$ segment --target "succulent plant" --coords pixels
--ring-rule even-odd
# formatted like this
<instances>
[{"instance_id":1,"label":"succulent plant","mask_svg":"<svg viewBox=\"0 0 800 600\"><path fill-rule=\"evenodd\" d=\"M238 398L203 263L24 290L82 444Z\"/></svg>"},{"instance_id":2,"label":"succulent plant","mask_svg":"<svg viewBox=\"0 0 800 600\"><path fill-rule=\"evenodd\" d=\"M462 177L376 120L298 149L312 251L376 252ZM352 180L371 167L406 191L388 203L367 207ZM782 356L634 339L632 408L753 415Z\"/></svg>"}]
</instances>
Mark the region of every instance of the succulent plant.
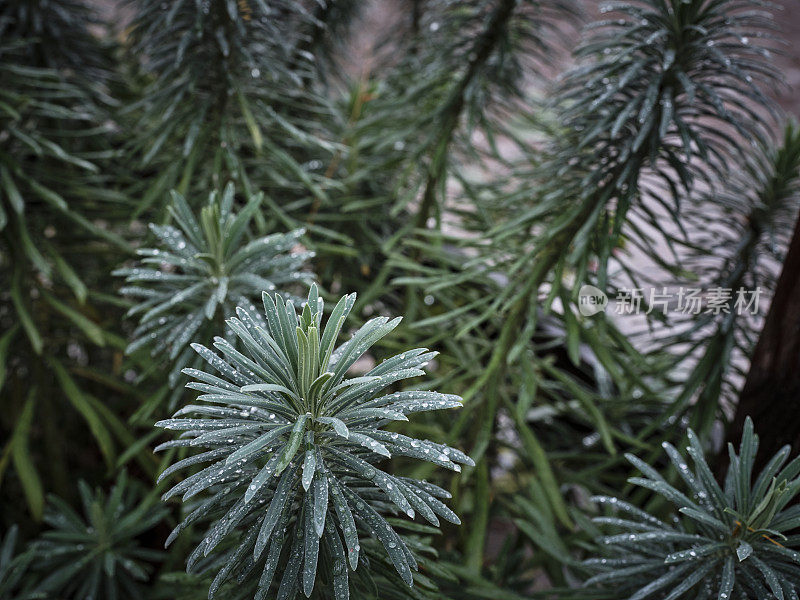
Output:
<instances>
[{"instance_id":1,"label":"succulent plant","mask_svg":"<svg viewBox=\"0 0 800 600\"><path fill-rule=\"evenodd\" d=\"M406 456L425 460L454 471L473 461L461 451L431 441L414 439L382 428L394 421L406 421L409 413L459 407L461 398L427 390L390 391L386 389L407 378L424 375L422 368L436 353L417 348L386 359L362 376L348 377L348 370L370 347L396 327L400 319L372 318L337 348L337 340L355 300L355 293L341 298L322 327L323 301L313 285L299 315L292 301L264 293L265 327L243 306L227 323L237 336L241 352L230 342L218 336L213 343L220 354L196 343L192 346L220 376L196 369L184 370L193 380L186 386L201 392L200 403L187 406L156 426L185 432L178 439L161 444L157 449L203 447L205 451L176 462L162 473L162 478L192 465L207 462L212 464L182 480L164 495L165 499L182 494L185 501L205 491L204 497L172 533L168 544L188 525L201 520L211 521L205 537L187 561L190 569L232 535L236 540L210 589L209 597L231 576L242 578L255 569L261 570L256 599L266 598L275 574L282 572L276 598L291 598L299 588L309 597L319 576L325 579L339 600L349 597L348 568L355 570L363 559L358 538L368 534L380 542L401 578L411 586L416 559L402 538L387 521L386 516L400 511L412 519L418 513L434 526L441 518L459 524L459 518L439 499L450 497L445 490L424 481L392 475L375 465L392 456Z\"/></svg>"}]
</instances>

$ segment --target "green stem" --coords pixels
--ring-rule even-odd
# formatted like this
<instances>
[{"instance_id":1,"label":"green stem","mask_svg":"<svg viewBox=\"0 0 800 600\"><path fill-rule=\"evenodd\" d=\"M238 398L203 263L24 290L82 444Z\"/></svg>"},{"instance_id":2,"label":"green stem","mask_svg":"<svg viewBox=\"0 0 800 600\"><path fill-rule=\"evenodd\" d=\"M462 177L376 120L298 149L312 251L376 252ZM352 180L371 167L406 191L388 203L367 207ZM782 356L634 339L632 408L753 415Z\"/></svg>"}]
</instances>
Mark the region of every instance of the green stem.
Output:
<instances>
[{"instance_id":1,"label":"green stem","mask_svg":"<svg viewBox=\"0 0 800 600\"><path fill-rule=\"evenodd\" d=\"M517 0L501 0L493 11L486 27L473 45L467 69L440 109L443 121L438 138L431 148L430 163L421 202L414 220L414 229L424 228L437 203L437 190L446 178L447 150L452 141L465 105L467 89L475 78L479 70L489 58L512 14L517 4ZM414 300L415 286L409 286L406 293L406 304L411 310L406 312L406 316L411 322L416 317L416 304ZM413 253L415 260L420 260L420 249Z\"/></svg>"},{"instance_id":2,"label":"green stem","mask_svg":"<svg viewBox=\"0 0 800 600\"><path fill-rule=\"evenodd\" d=\"M431 158L432 164L427 176L423 197L415 221L415 228L424 227L436 203L436 191L445 175L446 167L446 152L454 134L465 105L466 91L480 69L489 58L517 4L516 0L501 0L493 12L487 26L478 38L469 54L471 58L466 71L447 99L441 110L444 120L441 132L433 149Z\"/></svg>"}]
</instances>

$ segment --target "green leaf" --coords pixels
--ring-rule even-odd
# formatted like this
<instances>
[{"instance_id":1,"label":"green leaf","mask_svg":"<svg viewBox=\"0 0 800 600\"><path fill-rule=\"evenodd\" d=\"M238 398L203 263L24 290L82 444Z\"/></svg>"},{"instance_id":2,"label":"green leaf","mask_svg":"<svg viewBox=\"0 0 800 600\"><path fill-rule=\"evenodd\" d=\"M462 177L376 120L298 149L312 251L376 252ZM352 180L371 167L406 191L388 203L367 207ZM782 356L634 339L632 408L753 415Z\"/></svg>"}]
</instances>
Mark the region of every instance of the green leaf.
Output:
<instances>
[{"instance_id":1,"label":"green leaf","mask_svg":"<svg viewBox=\"0 0 800 600\"><path fill-rule=\"evenodd\" d=\"M254 559L258 559L266 546L275 527L278 522L281 515L290 498L294 496L292 492L292 484L297 471L294 467L283 472L261 525L260 531L254 547Z\"/></svg>"},{"instance_id":2,"label":"green leaf","mask_svg":"<svg viewBox=\"0 0 800 600\"><path fill-rule=\"evenodd\" d=\"M63 258L59 253L51 253L57 271L64 281L72 290L77 300L82 304L86 301L87 291L86 286L77 274L67 262Z\"/></svg>"},{"instance_id":3,"label":"green leaf","mask_svg":"<svg viewBox=\"0 0 800 600\"><path fill-rule=\"evenodd\" d=\"M52 358L47 361L53 370L59 383L61 389L74 408L79 412L86 422L99 446L108 468L111 469L115 462L115 451L111 436L108 430L93 407L91 402L83 393L60 362Z\"/></svg>"},{"instance_id":4,"label":"green leaf","mask_svg":"<svg viewBox=\"0 0 800 600\"><path fill-rule=\"evenodd\" d=\"M19 324L15 324L0 336L0 389L1 391L5 382L5 377L7 370L6 364L7 362L12 341L19 330Z\"/></svg>"},{"instance_id":5,"label":"green leaf","mask_svg":"<svg viewBox=\"0 0 800 600\"><path fill-rule=\"evenodd\" d=\"M238 100L248 129L253 140L254 145L257 150L261 150L263 143L263 137L256 120L251 111L247 100L241 90L237 92Z\"/></svg>"},{"instance_id":6,"label":"green leaf","mask_svg":"<svg viewBox=\"0 0 800 600\"><path fill-rule=\"evenodd\" d=\"M70 307L57 299L48 293L44 293L43 296L50 305L63 315L84 333L92 342L101 347L105 346L105 338L103 329L78 311Z\"/></svg>"},{"instance_id":7,"label":"green leaf","mask_svg":"<svg viewBox=\"0 0 800 600\"><path fill-rule=\"evenodd\" d=\"M732 555L725 558L722 570L720 584L717 597L717 600L731 600L735 582L735 564Z\"/></svg>"},{"instance_id":8,"label":"green leaf","mask_svg":"<svg viewBox=\"0 0 800 600\"><path fill-rule=\"evenodd\" d=\"M299 416L292 429L287 443L276 466L276 474L280 473L290 464L302 442L306 421L311 414L307 413Z\"/></svg>"},{"instance_id":9,"label":"green leaf","mask_svg":"<svg viewBox=\"0 0 800 600\"><path fill-rule=\"evenodd\" d=\"M27 308L27 304L23 299L19 288L20 277L15 276L12 281L10 291L10 295L18 317L19 321L26 333L33 349L37 355L41 355L44 343L34 322Z\"/></svg>"},{"instance_id":10,"label":"green leaf","mask_svg":"<svg viewBox=\"0 0 800 600\"><path fill-rule=\"evenodd\" d=\"M569 528L573 527L572 521L569 516L552 467L544 449L532 430L517 411L513 411L518 433L526 451L524 456L531 461L538 478L547 496L549 502L556 516L563 525Z\"/></svg>"},{"instance_id":11,"label":"green leaf","mask_svg":"<svg viewBox=\"0 0 800 600\"><path fill-rule=\"evenodd\" d=\"M31 515L36 522L40 521L43 513L44 497L42 482L30 454L29 446L30 430L34 415L35 406L36 388L34 387L29 393L26 402L13 430L11 443L13 463L21 484Z\"/></svg>"},{"instance_id":12,"label":"green leaf","mask_svg":"<svg viewBox=\"0 0 800 600\"><path fill-rule=\"evenodd\" d=\"M753 554L753 548L750 544L743 540L741 540L736 548L736 552L739 562L741 562L745 560Z\"/></svg>"}]
</instances>

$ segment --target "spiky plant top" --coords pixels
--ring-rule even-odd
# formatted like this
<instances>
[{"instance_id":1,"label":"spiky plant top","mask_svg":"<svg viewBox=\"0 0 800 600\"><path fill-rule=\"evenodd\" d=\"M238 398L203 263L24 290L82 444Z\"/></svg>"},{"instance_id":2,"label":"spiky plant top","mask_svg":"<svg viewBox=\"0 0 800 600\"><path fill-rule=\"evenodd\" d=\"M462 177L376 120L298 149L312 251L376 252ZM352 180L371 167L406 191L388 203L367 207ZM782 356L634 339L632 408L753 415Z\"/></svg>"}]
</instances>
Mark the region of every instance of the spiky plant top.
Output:
<instances>
[{"instance_id":1,"label":"spiky plant top","mask_svg":"<svg viewBox=\"0 0 800 600\"><path fill-rule=\"evenodd\" d=\"M670 484L652 467L630 455L627 459L645 475L629 480L634 484L653 491L677 507L679 515L668 523L617 498L602 497L595 499L625 513L625 518L599 517L597 522L620 528L623 532L599 540L608 550L608 556L587 561L599 573L587 581L587 585L611 588L615 598L674 600L685 599L745 600L753 598L788 600L798 598L800 581L800 535L785 535L800 526L800 507L793 502L800 489L800 456L783 468L790 451L789 445L777 453L753 483L752 471L759 438L754 434L752 421L748 417L738 454L729 446L730 465L723 488L718 485L704 457L701 443L690 429L687 451L695 466L692 470L672 444L664 443L665 450L689 492L685 494Z\"/></svg>"},{"instance_id":2,"label":"spiky plant top","mask_svg":"<svg viewBox=\"0 0 800 600\"><path fill-rule=\"evenodd\" d=\"M204 447L206 451L177 462L162 473L162 478L191 465L210 461L210 465L184 479L164 495L164 500L181 493L185 501L205 491L206 495L167 539L170 544L182 529L199 520L211 521L206 535L189 559L188 569L216 550L224 539L235 536L236 545L228 552L209 592L210 598L226 579L260 570L257 599L265 599L276 571L282 572L276 598L292 598L299 587L309 597L319 576L339 600L349 597L348 570L359 567L359 536L370 535L381 543L398 573L409 586L417 562L401 536L388 524L385 514L399 511L413 518L417 512L435 526L441 517L456 524L460 519L440 500L450 494L428 482L390 475L375 464L393 455L419 458L458 472L460 464L474 464L466 454L444 445L382 430L391 421L405 421L410 413L462 406L459 396L416 390L385 393L396 382L424 374L422 367L436 354L423 349L411 350L385 360L363 376L347 377L348 370L371 346L396 327L400 319L373 318L337 347L336 342L355 300L355 293L341 298L322 327L323 303L314 285L299 315L292 302L264 293L265 327L243 308L237 309L238 317L227 320L240 342L241 353L227 340L217 337L214 344L220 355L201 345L192 346L220 376L194 369L184 371L195 380L187 386L200 391L203 404L187 406L157 426L185 433L157 448Z\"/></svg>"},{"instance_id":3,"label":"spiky plant top","mask_svg":"<svg viewBox=\"0 0 800 600\"><path fill-rule=\"evenodd\" d=\"M234 187L229 183L223 193L211 192L207 205L201 209L199 223L183 196L173 191L170 212L176 226L151 224L150 228L159 240L157 247L140 249L141 263L135 267L117 270L114 274L124 276L128 285L120 293L140 301L129 310L128 316L139 315L139 323L128 350L129 354L147 346L153 355L167 353L174 366L170 376L171 386L177 383L181 369L189 365L195 355L188 344L190 340L201 340L208 344L225 319L233 316L237 305L252 306L263 290L272 290L296 282L308 282L312 275L301 270L311 253L291 252L303 230L252 239L249 231L250 223L262 201L262 194L254 195L238 213L234 211Z\"/></svg>"},{"instance_id":4,"label":"spiky plant top","mask_svg":"<svg viewBox=\"0 0 800 600\"><path fill-rule=\"evenodd\" d=\"M98 489L94 491L83 481L78 482L83 515L79 513L58 497L50 496L50 505L45 515L45 522L51 527L32 546L33 557L32 567L37 575L34 597L117 600L142 598L144 585L150 577L151 563L163 559L163 553L140 546L137 538L158 523L167 514L163 507L153 505L152 499L141 500L137 490L130 485L123 470L108 495Z\"/></svg>"}]
</instances>

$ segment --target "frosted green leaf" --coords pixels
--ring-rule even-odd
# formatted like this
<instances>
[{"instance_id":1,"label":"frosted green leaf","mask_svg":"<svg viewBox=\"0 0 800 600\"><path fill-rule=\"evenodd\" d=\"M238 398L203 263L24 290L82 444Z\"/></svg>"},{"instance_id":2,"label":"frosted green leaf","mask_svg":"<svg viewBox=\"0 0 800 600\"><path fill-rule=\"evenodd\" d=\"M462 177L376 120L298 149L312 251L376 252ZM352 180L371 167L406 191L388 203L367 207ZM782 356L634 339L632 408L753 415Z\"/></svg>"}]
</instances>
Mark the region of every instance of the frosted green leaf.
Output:
<instances>
[{"instance_id":1,"label":"frosted green leaf","mask_svg":"<svg viewBox=\"0 0 800 600\"><path fill-rule=\"evenodd\" d=\"M313 450L310 449L305 451L305 456L303 464L302 479L302 483L304 490L308 491L314 476L316 468L316 456Z\"/></svg>"},{"instance_id":2,"label":"frosted green leaf","mask_svg":"<svg viewBox=\"0 0 800 600\"><path fill-rule=\"evenodd\" d=\"M377 512L362 500L356 497L354 493L347 491L348 501L356 513L360 516L375 538L379 540L386 550L398 573L409 586L413 585L413 576L406 555L404 542L400 538Z\"/></svg>"},{"instance_id":3,"label":"frosted green leaf","mask_svg":"<svg viewBox=\"0 0 800 600\"><path fill-rule=\"evenodd\" d=\"M323 541L333 560L334 594L336 600L349 600L349 590L347 560L340 538L334 527L330 523L326 523L324 531Z\"/></svg>"},{"instance_id":4,"label":"frosted green leaf","mask_svg":"<svg viewBox=\"0 0 800 600\"><path fill-rule=\"evenodd\" d=\"M303 512L305 517L304 530L303 534L304 539L303 580L303 589L306 597L310 597L313 589L316 576L320 542L319 536L315 530L314 518L312 515L313 509L306 498L305 506Z\"/></svg>"},{"instance_id":5,"label":"frosted green leaf","mask_svg":"<svg viewBox=\"0 0 800 600\"><path fill-rule=\"evenodd\" d=\"M745 560L750 557L753 552L753 547L748 543L744 541L740 541L736 549L736 554L740 562Z\"/></svg>"},{"instance_id":6,"label":"frosted green leaf","mask_svg":"<svg viewBox=\"0 0 800 600\"><path fill-rule=\"evenodd\" d=\"M294 496L293 481L295 474L295 469L290 469L283 472L264 519L261 525L254 549L254 558L258 558L263 551L277 522L290 498Z\"/></svg>"},{"instance_id":7,"label":"frosted green leaf","mask_svg":"<svg viewBox=\"0 0 800 600\"><path fill-rule=\"evenodd\" d=\"M346 439L349 439L349 431L347 427L344 422L339 419L335 417L316 417L315 420L321 423L329 425L333 428L338 435Z\"/></svg>"},{"instance_id":8,"label":"frosted green leaf","mask_svg":"<svg viewBox=\"0 0 800 600\"><path fill-rule=\"evenodd\" d=\"M337 482L331 478L330 481L330 491L336 513L337 513L339 525L342 531L346 546L348 559L353 570L357 569L360 546L356 526L351 510Z\"/></svg>"},{"instance_id":9,"label":"frosted green leaf","mask_svg":"<svg viewBox=\"0 0 800 600\"><path fill-rule=\"evenodd\" d=\"M313 522L318 537L321 537L324 530L328 508L329 488L328 479L321 473L313 482Z\"/></svg>"}]
</instances>

